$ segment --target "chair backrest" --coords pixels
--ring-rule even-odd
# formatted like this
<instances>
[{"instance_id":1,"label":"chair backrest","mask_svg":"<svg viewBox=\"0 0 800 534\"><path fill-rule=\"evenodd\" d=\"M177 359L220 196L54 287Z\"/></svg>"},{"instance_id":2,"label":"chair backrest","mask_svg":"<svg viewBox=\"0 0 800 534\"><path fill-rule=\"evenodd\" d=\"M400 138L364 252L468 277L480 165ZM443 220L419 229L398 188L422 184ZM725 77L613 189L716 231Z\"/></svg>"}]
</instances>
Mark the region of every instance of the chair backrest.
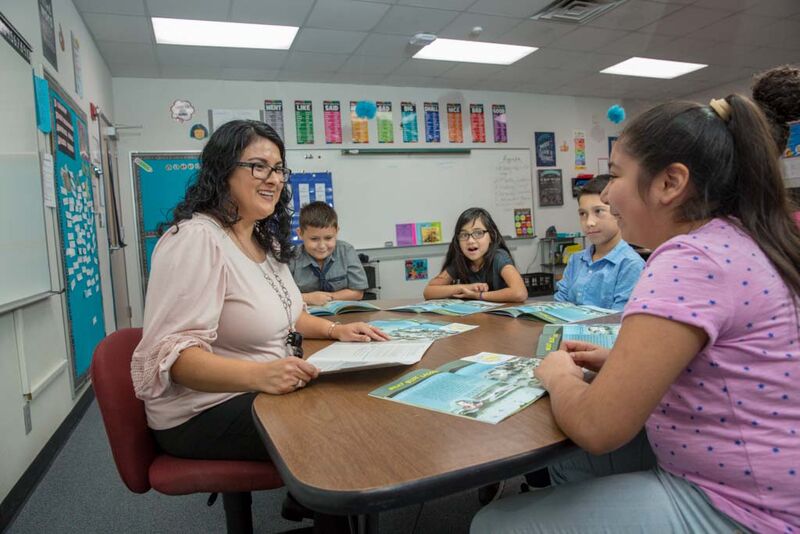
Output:
<instances>
[{"instance_id":1,"label":"chair backrest","mask_svg":"<svg viewBox=\"0 0 800 534\"><path fill-rule=\"evenodd\" d=\"M157 445L147 424L144 403L135 396L131 375L131 363L132 355L142 336L142 328L130 328L119 330L109 335L99 343L95 350L91 366L91 374L94 390L101 413L117 469L123 481L130 490L137 493L144 493L151 488L148 473L151 464L158 453Z\"/></svg>"}]
</instances>

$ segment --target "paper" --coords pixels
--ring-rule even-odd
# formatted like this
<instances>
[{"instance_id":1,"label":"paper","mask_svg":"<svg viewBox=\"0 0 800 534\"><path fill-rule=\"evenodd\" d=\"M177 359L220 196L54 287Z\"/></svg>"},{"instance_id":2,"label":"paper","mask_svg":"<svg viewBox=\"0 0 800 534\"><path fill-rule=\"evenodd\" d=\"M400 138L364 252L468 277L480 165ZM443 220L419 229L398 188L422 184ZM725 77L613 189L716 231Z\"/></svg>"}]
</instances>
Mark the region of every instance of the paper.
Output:
<instances>
[{"instance_id":1,"label":"paper","mask_svg":"<svg viewBox=\"0 0 800 534\"><path fill-rule=\"evenodd\" d=\"M401 365L411 365L420 361L422 357L433 342L429 341L412 342L408 341L358 343L354 342L336 342L310 356L307 361L319 368L321 373L328 373Z\"/></svg>"},{"instance_id":2,"label":"paper","mask_svg":"<svg viewBox=\"0 0 800 534\"><path fill-rule=\"evenodd\" d=\"M54 161L52 155L49 153L42 153L42 171L44 207L56 207L56 197L54 177Z\"/></svg>"}]
</instances>

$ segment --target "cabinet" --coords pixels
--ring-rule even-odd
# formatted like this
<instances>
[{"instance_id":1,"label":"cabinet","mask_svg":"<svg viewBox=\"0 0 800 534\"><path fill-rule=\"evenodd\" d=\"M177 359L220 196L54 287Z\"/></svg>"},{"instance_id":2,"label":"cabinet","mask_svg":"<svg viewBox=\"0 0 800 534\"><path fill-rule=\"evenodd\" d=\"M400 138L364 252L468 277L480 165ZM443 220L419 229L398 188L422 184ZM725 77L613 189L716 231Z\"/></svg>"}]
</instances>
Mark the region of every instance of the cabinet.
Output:
<instances>
[{"instance_id":1,"label":"cabinet","mask_svg":"<svg viewBox=\"0 0 800 534\"><path fill-rule=\"evenodd\" d=\"M539 239L539 249L540 263L542 271L552 273L555 280L561 279L563 268L567 265L563 262L562 255L565 248L571 245L579 244L585 249L585 236L575 236L571 237L545 237Z\"/></svg>"}]
</instances>

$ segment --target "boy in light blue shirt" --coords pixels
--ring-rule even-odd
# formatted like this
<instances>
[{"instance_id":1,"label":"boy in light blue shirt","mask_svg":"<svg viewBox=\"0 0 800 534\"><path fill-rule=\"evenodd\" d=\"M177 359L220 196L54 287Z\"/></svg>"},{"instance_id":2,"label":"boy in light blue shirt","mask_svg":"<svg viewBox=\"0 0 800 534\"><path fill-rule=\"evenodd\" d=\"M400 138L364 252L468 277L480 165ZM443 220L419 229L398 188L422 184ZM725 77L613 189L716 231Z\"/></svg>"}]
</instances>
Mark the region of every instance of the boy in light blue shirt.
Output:
<instances>
[{"instance_id":1,"label":"boy in light blue shirt","mask_svg":"<svg viewBox=\"0 0 800 534\"><path fill-rule=\"evenodd\" d=\"M554 300L571 302L580 305L587 304L620 311L624 308L645 264L644 260L623 240L615 217L611 214L609 206L601 201L600 194L611 179L609 175L598 175L586 184L581 190L578 197L580 222L582 230L591 244L587 249L571 255L562 278L557 284Z\"/></svg>"}]
</instances>

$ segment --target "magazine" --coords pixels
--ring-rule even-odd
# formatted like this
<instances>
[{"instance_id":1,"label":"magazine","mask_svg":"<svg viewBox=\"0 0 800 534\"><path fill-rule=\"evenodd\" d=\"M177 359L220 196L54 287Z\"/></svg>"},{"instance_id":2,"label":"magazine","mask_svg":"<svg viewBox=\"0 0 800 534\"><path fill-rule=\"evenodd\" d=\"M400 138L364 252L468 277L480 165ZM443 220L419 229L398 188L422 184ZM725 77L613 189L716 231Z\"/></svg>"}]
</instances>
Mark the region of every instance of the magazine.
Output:
<instances>
[{"instance_id":1,"label":"magazine","mask_svg":"<svg viewBox=\"0 0 800 534\"><path fill-rule=\"evenodd\" d=\"M468 331L479 327L476 325L469 325L461 323L450 323L420 319L409 319L407 320L378 320L370 321L369 324L380 329L385 333L390 336L391 340L398 341L435 340Z\"/></svg>"},{"instance_id":2,"label":"magazine","mask_svg":"<svg viewBox=\"0 0 800 534\"><path fill-rule=\"evenodd\" d=\"M558 349L562 341L582 341L594 344L601 347L608 348L612 347L617 337L621 324L597 324L549 324L544 326L537 345L536 356L543 356Z\"/></svg>"},{"instance_id":3,"label":"magazine","mask_svg":"<svg viewBox=\"0 0 800 534\"><path fill-rule=\"evenodd\" d=\"M489 310L502 304L478 300L442 299L434 299L411 305L401 306L391 308L387 311L411 312L420 313L434 313L442 315L457 316L464 316Z\"/></svg>"},{"instance_id":4,"label":"magazine","mask_svg":"<svg viewBox=\"0 0 800 534\"><path fill-rule=\"evenodd\" d=\"M308 311L311 315L318 316L331 316L346 313L370 311L378 311L381 309L376 306L367 302L361 301L330 301L329 303L319 306L308 306Z\"/></svg>"},{"instance_id":5,"label":"magazine","mask_svg":"<svg viewBox=\"0 0 800 534\"><path fill-rule=\"evenodd\" d=\"M499 422L528 406L545 394L545 390L533 375L533 369L540 363L541 359L483 352L478 354L450 362L434 370L418 369L408 373L398 379L371 392L370 396L494 424Z\"/></svg>"},{"instance_id":6,"label":"magazine","mask_svg":"<svg viewBox=\"0 0 800 534\"><path fill-rule=\"evenodd\" d=\"M400 365L409 365L419 362L426 351L434 341L401 341L397 342L389 341L371 343L347 342L335 342L311 355L307 361L320 369L321 373L329 373L385 367Z\"/></svg>"},{"instance_id":7,"label":"magazine","mask_svg":"<svg viewBox=\"0 0 800 534\"><path fill-rule=\"evenodd\" d=\"M575 322L599 318L618 313L617 311L589 305L577 305L567 302L535 302L527 304L490 310L490 313L541 321L552 323Z\"/></svg>"}]
</instances>

